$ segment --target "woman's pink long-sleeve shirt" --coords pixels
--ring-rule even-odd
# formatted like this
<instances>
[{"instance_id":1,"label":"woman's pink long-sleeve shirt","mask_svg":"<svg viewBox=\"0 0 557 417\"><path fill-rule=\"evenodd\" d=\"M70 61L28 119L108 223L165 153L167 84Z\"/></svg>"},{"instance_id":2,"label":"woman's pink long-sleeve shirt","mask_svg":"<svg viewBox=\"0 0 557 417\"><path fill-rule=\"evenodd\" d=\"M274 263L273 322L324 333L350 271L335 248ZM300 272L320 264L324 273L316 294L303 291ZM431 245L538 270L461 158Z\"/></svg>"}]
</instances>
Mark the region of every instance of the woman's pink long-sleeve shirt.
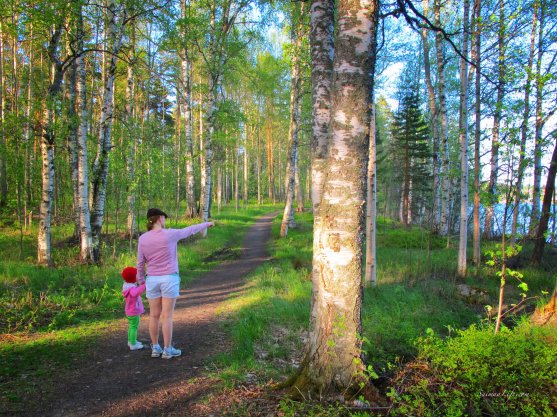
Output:
<instances>
[{"instance_id":1,"label":"woman's pink long-sleeve shirt","mask_svg":"<svg viewBox=\"0 0 557 417\"><path fill-rule=\"evenodd\" d=\"M158 276L174 274L178 274L177 247L177 242L199 232L209 228L210 222L205 222L181 229L162 229L149 231L140 236L138 243L137 270L137 281L142 284L145 280L145 262L147 265L147 275L152 276Z\"/></svg>"}]
</instances>

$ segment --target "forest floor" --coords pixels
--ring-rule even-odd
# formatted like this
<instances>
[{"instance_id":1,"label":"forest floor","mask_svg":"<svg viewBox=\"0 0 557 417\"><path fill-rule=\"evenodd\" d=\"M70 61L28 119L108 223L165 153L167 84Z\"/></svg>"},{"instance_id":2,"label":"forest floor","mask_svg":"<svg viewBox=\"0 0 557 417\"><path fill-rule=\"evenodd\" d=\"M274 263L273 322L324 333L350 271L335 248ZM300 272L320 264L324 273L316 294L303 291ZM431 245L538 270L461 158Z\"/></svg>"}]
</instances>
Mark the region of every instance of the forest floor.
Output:
<instances>
[{"instance_id":1,"label":"forest floor","mask_svg":"<svg viewBox=\"0 0 557 417\"><path fill-rule=\"evenodd\" d=\"M268 259L266 244L270 236L273 213L260 217L245 235L242 254L238 259L224 262L208 273L200 277L180 293L175 310L173 344L182 350L182 356L168 360L150 357L148 329L148 315L142 316L138 337L146 346L145 350L128 351L126 336L127 321L120 320L96 341L89 356L72 365L72 370L58 376L33 399L24 415L59 416L192 416L220 416L232 409L241 408L246 415L275 415L276 402L267 399L261 389L254 385L226 388L218 383L210 361L213 356L227 351L230 344L220 323L225 318L219 308L223 302L239 295L245 288L244 277Z\"/></svg>"}]
</instances>

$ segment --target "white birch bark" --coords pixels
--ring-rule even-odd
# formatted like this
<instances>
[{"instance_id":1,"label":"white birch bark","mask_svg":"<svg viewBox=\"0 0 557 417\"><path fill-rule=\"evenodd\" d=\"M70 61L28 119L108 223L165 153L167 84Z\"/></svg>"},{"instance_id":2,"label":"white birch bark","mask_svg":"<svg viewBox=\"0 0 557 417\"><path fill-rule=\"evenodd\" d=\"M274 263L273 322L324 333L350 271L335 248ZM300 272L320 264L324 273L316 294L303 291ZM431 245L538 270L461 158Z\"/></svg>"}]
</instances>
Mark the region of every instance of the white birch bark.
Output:
<instances>
[{"instance_id":1,"label":"white birch bark","mask_svg":"<svg viewBox=\"0 0 557 417\"><path fill-rule=\"evenodd\" d=\"M125 9L123 5L115 0L110 0L107 10L108 16L108 22L107 37L110 54L104 77L104 83L103 102L101 110L97 152L93 167L92 190L91 222L93 246L94 263L100 261L100 244L106 198L107 181L109 166L109 156L112 145L112 129L114 105L114 91L117 57L121 49L123 36L123 23L125 19Z\"/></svg>"},{"instance_id":2,"label":"white birch bark","mask_svg":"<svg viewBox=\"0 0 557 417\"><path fill-rule=\"evenodd\" d=\"M479 274L481 263L480 238L481 240L480 225L480 194L481 190L480 177L481 173L480 158L481 128L481 30L481 0L475 0L475 22L476 28L475 33L473 55L473 60L476 66L475 71L475 132L474 155L474 190L473 227L473 251L474 263L476 267L476 273Z\"/></svg>"},{"instance_id":3,"label":"white birch bark","mask_svg":"<svg viewBox=\"0 0 557 417\"><path fill-rule=\"evenodd\" d=\"M183 112L185 139L186 167L186 202L187 206L186 213L186 217L194 218L198 215L195 192L195 181L194 158L192 102L191 62L189 58L189 52L187 46L181 49L181 72L183 104ZM185 0L181 0L181 15L182 19L186 19L186 14L187 8ZM186 38L185 27L181 37ZM183 43L187 42L184 38Z\"/></svg>"},{"instance_id":4,"label":"white birch bark","mask_svg":"<svg viewBox=\"0 0 557 417\"><path fill-rule=\"evenodd\" d=\"M440 228L441 218L440 205L441 207L440 176L439 149L439 122L438 124L439 111L435 96L435 89L431 77L430 51L428 39L428 30L424 27L421 32L423 50L424 54L424 68L425 78L428 94L428 103L431 114L431 121L430 123L432 135L432 162L433 184L432 230L434 233L438 233ZM428 6L429 0L422 0L423 10L424 15L428 16Z\"/></svg>"},{"instance_id":5,"label":"white birch bark","mask_svg":"<svg viewBox=\"0 0 557 417\"><path fill-rule=\"evenodd\" d=\"M376 270L376 135L375 112L375 103L372 103L372 108L370 122L369 162L368 160L367 184L366 211L366 261L365 276L364 280L366 284L370 284L375 287L377 283Z\"/></svg>"},{"instance_id":6,"label":"white birch bark","mask_svg":"<svg viewBox=\"0 0 557 417\"><path fill-rule=\"evenodd\" d=\"M86 76L85 59L83 53L83 47L84 39L82 10L80 6L77 18L78 18L78 46L77 50L78 56L76 59L76 82L77 104L78 118L77 141L78 167L78 204L80 239L80 256L82 261L89 262L93 261L93 255L92 234L90 222L89 195L88 160L87 138L88 124L87 98L86 95Z\"/></svg>"},{"instance_id":7,"label":"white birch bark","mask_svg":"<svg viewBox=\"0 0 557 417\"><path fill-rule=\"evenodd\" d=\"M53 265L52 257L51 234L51 226L52 206L54 195L54 177L55 171L54 158L55 134L54 129L55 103L61 91L63 75L63 64L59 57L59 47L61 32L65 22L63 16L55 27L50 39L48 47L48 53L52 66L52 80L49 88L46 102L42 112L40 145L42 160L42 183L41 200L39 212L38 240L38 248L37 259L39 264Z\"/></svg>"},{"instance_id":8,"label":"white birch bark","mask_svg":"<svg viewBox=\"0 0 557 417\"><path fill-rule=\"evenodd\" d=\"M249 169L248 146L248 140L246 139L244 140L243 159L243 202L244 206L248 206L248 199L249 173ZM246 135L250 136L249 135L249 126L246 126Z\"/></svg>"},{"instance_id":9,"label":"white birch bark","mask_svg":"<svg viewBox=\"0 0 557 417\"><path fill-rule=\"evenodd\" d=\"M299 119L300 79L301 30L303 9L305 3L303 1L297 13L293 12L292 17L291 41L293 46L293 51L291 69L290 119L289 134L289 142L285 178L285 189L286 199L281 226L280 233L281 237L287 236L289 228L295 228L296 224L293 206L295 190L295 176L296 156L298 151ZM297 16L298 20L295 25L295 16Z\"/></svg>"},{"instance_id":10,"label":"white birch bark","mask_svg":"<svg viewBox=\"0 0 557 417\"><path fill-rule=\"evenodd\" d=\"M135 84L134 71L132 64L128 64L127 69L126 96L126 115L128 126L130 132L127 156L127 161L126 165L128 182L127 193L127 232L131 240L137 233L136 204L137 182L135 168L137 158L138 144L135 113ZM131 48L132 60L135 60L135 22L132 22Z\"/></svg>"},{"instance_id":11,"label":"white birch bark","mask_svg":"<svg viewBox=\"0 0 557 417\"><path fill-rule=\"evenodd\" d=\"M34 49L32 44L30 42L28 55L29 57L27 86L27 102L25 108L24 143L25 143L24 168L24 182L25 194L24 205L25 227L30 226L30 222L31 216L28 217L29 207L31 204L31 165L30 161L31 155L31 148L33 140L33 130L31 126L31 123L34 105L34 92L33 85L34 81L33 77L34 71ZM33 39L34 35L33 23L30 23L30 39ZM0 136L2 133L1 122L2 116L2 103L0 103ZM2 101L1 97L2 93L0 91L0 102ZM0 78L2 78L1 72L2 71L0 67ZM0 42L0 48L2 48L1 41ZM0 89L2 89L3 85L0 85Z\"/></svg>"},{"instance_id":12,"label":"white birch bark","mask_svg":"<svg viewBox=\"0 0 557 417\"><path fill-rule=\"evenodd\" d=\"M440 219L440 235L448 235L450 232L450 196L451 192L449 172L450 170L450 161L448 135L448 123L446 102L445 81L445 62L446 58L443 48L443 35L437 31L435 38L438 78L439 114L441 150L440 148L441 160L441 196ZM434 21L437 26L441 28L441 7L440 0L434 0Z\"/></svg>"},{"instance_id":13,"label":"white birch bark","mask_svg":"<svg viewBox=\"0 0 557 417\"><path fill-rule=\"evenodd\" d=\"M460 62L460 95L459 118L459 132L461 173L460 188L460 225L459 238L458 261L457 273L461 277L465 277L467 269L467 245L468 225L467 221L468 191L468 72L467 63L465 59L461 57ZM469 14L470 4L469 0L464 0L463 11L463 30L461 52L466 59L468 55L468 50Z\"/></svg>"},{"instance_id":14,"label":"white birch bark","mask_svg":"<svg viewBox=\"0 0 557 417\"><path fill-rule=\"evenodd\" d=\"M328 153L328 145L330 141L331 95L333 76L334 38L334 1L328 0L313 0L311 4L310 17L310 36L312 65L311 69L312 91L312 138L311 142L312 158L312 176L311 198L314 214L317 210L322 197L326 160ZM314 251L317 249L314 244Z\"/></svg>"},{"instance_id":15,"label":"white birch bark","mask_svg":"<svg viewBox=\"0 0 557 417\"><path fill-rule=\"evenodd\" d=\"M362 288L362 243L365 194L365 176L368 147L371 100L371 74L372 36L376 29L378 3L374 2L340 2L338 16L338 34L334 59L334 88L332 96L332 136L322 197L315 219L319 251L313 255L312 304L310 331L306 349L306 354L292 392L327 394L331 392L343 392L362 381L357 376L362 369L360 344Z\"/></svg>"}]
</instances>

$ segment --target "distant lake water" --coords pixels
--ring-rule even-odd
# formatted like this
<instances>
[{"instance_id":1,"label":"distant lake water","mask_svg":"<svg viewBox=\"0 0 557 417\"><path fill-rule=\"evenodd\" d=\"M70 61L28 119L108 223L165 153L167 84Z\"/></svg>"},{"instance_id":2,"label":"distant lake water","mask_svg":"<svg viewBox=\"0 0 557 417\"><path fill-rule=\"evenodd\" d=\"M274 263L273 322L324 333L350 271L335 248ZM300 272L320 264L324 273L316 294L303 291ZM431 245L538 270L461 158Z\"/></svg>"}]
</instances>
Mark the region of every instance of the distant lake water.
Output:
<instances>
[{"instance_id":1,"label":"distant lake water","mask_svg":"<svg viewBox=\"0 0 557 417\"><path fill-rule=\"evenodd\" d=\"M532 204L528 203L520 203L518 209L518 217L517 232L521 235L527 235L530 221L530 217L532 209ZM505 204L495 204L494 209L495 218L494 225L494 233L497 235L502 235L504 220ZM555 216L557 207L552 204L550 219L548 225L548 233L551 234L554 230L557 234L557 228ZM507 216L506 231L509 235L512 231L512 224L513 214L512 205L510 205L508 209ZM482 232L483 230L485 215L485 206L480 206L480 225ZM469 219L471 219L473 215L473 206L469 206ZM471 220L469 223L471 227Z\"/></svg>"}]
</instances>

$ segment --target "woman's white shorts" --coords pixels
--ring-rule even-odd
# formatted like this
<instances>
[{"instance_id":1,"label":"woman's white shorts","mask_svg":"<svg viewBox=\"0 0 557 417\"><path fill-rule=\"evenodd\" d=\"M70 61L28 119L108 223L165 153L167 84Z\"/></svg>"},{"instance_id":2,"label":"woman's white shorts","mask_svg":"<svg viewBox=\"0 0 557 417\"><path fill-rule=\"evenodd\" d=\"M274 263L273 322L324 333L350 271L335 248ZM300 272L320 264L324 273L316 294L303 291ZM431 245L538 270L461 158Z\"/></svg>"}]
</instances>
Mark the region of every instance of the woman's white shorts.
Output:
<instances>
[{"instance_id":1,"label":"woman's white shorts","mask_svg":"<svg viewBox=\"0 0 557 417\"><path fill-rule=\"evenodd\" d=\"M179 296L180 284L180 276L177 274L170 274L172 275L154 276L146 276L146 295L147 299L153 299L162 297L169 298L176 298Z\"/></svg>"}]
</instances>

